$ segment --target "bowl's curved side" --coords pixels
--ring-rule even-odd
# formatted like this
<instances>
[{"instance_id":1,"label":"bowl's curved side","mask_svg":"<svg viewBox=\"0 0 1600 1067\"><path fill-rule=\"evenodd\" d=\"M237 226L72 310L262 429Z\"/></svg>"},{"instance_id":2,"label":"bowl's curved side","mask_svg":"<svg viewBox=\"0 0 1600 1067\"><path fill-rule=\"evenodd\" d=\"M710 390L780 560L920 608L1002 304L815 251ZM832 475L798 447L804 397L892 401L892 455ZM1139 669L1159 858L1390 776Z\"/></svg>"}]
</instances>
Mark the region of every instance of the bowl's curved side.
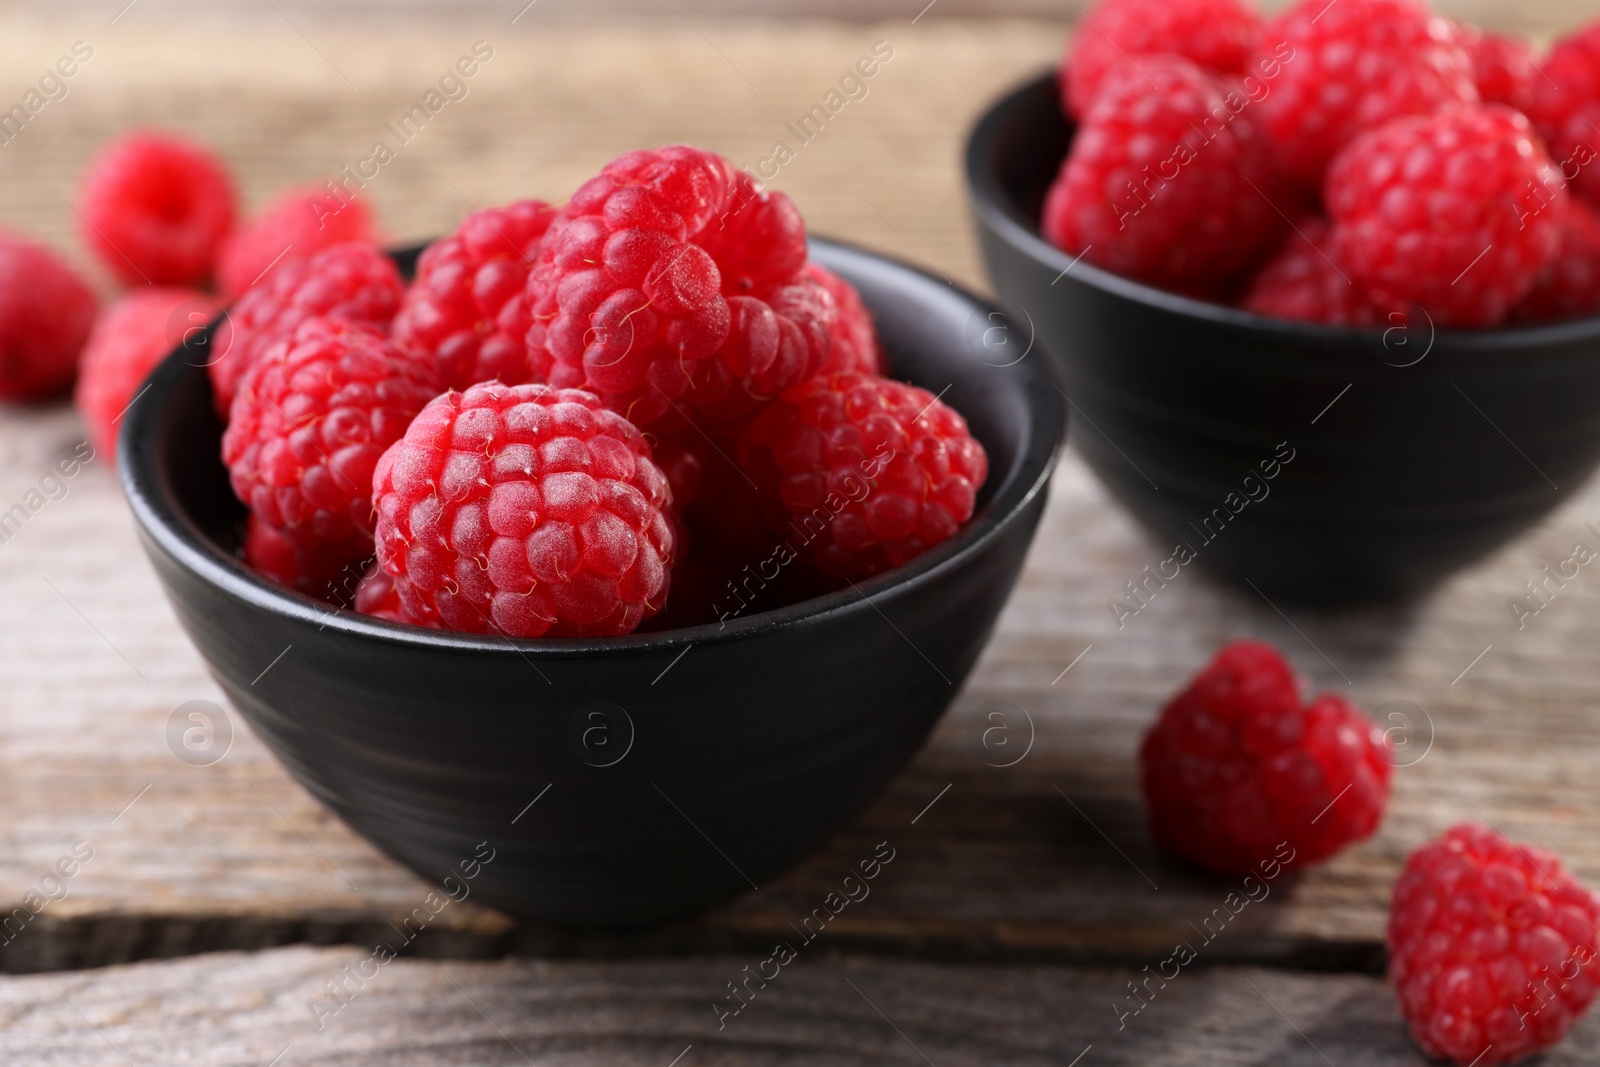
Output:
<instances>
[{"instance_id":1,"label":"bowl's curved side","mask_svg":"<svg viewBox=\"0 0 1600 1067\"><path fill-rule=\"evenodd\" d=\"M476 898L514 913L565 924L625 927L685 915L761 883L798 860L861 809L914 754L975 663L1013 586L1042 511L1064 415L1041 360L997 368L973 357L964 328L989 309L932 278L841 246L818 245L817 257L855 282L880 319L896 372L931 385L967 415L994 459L994 482L967 537L905 570L822 600L706 628L598 642L516 642L421 633L326 610L237 574L175 500L210 501L221 486L214 456L217 429L203 373L177 359L158 371L124 435L124 479L145 546L181 621L235 705L302 784L357 831L435 884L477 858Z\"/></svg>"},{"instance_id":2,"label":"bowl's curved side","mask_svg":"<svg viewBox=\"0 0 1600 1067\"><path fill-rule=\"evenodd\" d=\"M985 265L1005 307L1026 309L1082 420L1074 442L1110 490L1163 539L1218 574L1285 598L1328 603L1378 599L1414 592L1504 542L1558 504L1600 463L1600 318L1529 328L1469 332L1437 330L1425 323L1380 330L1346 329L1280 321L1163 292L1101 271L1048 245L1036 231L1037 206L1071 139L1047 78L1008 95L981 119L969 140L966 164L973 211Z\"/></svg>"}]
</instances>

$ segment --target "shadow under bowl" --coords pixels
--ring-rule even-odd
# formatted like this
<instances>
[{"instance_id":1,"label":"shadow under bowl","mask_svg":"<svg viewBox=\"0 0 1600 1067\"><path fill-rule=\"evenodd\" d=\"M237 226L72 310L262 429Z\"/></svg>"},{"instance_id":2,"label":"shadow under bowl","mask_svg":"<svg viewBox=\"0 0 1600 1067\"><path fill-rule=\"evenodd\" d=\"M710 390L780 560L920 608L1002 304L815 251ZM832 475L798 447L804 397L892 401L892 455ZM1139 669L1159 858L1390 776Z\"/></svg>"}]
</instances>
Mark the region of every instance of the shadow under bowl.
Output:
<instances>
[{"instance_id":1,"label":"shadow under bowl","mask_svg":"<svg viewBox=\"0 0 1600 1067\"><path fill-rule=\"evenodd\" d=\"M341 611L269 584L234 558L241 509L229 490L199 337L164 361L124 422L118 466L143 544L182 624L229 698L297 780L361 835L435 885L471 873L473 898L519 916L574 926L631 927L687 916L762 883L794 864L857 813L909 760L959 690L1012 590L1041 513L1066 415L1040 360L995 368L967 340L994 309L916 270L846 246L817 240L813 255L856 285L873 312L895 375L944 393L988 451L992 469L972 520L952 539L896 571L828 596L707 626L609 639L515 640L423 630Z\"/></svg>"},{"instance_id":2,"label":"shadow under bowl","mask_svg":"<svg viewBox=\"0 0 1600 1067\"><path fill-rule=\"evenodd\" d=\"M1032 330L1063 382L1075 417L1074 443L1109 490L1153 531L1163 546L1125 601L1133 611L1190 562L1274 598L1328 605L1381 601L1414 594L1514 537L1572 493L1600 462L1600 318L1478 331L1436 329L1428 322L1385 329L1338 328L1276 319L1163 291L1106 272L1049 244L1039 233L1040 205L1069 148L1073 130L1060 111L1054 74L1030 82L999 101L979 121L967 142L966 177L983 259L1002 306L1020 329Z\"/></svg>"}]
</instances>

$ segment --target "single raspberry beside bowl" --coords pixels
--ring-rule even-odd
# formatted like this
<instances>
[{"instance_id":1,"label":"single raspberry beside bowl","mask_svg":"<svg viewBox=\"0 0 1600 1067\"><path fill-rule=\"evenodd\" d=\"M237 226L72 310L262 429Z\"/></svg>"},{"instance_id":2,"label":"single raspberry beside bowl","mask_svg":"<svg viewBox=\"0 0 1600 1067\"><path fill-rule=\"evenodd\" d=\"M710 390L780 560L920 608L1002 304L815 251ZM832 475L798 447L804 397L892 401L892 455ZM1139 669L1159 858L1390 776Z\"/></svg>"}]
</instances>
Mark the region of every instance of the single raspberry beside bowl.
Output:
<instances>
[{"instance_id":1,"label":"single raspberry beside bowl","mask_svg":"<svg viewBox=\"0 0 1600 1067\"><path fill-rule=\"evenodd\" d=\"M236 302L214 332L208 369L219 410L226 411L244 374L275 339L312 317L330 318L385 330L401 305L405 286L393 261L371 243L356 241L334 245L275 270L269 278L247 290Z\"/></svg>"},{"instance_id":2,"label":"single raspberry beside bowl","mask_svg":"<svg viewBox=\"0 0 1600 1067\"><path fill-rule=\"evenodd\" d=\"M1340 254L1332 239L1331 225L1321 217L1302 220L1275 255L1252 277L1241 305L1256 313L1294 320L1346 326L1370 326L1384 322L1378 308L1340 262Z\"/></svg>"},{"instance_id":3,"label":"single raspberry beside bowl","mask_svg":"<svg viewBox=\"0 0 1600 1067\"><path fill-rule=\"evenodd\" d=\"M208 322L220 310L213 299L195 290L176 288L143 288L130 291L101 312L83 352L73 401L88 427L90 441L97 453L114 463L118 426L123 415L140 392L145 379L167 354L182 343L192 321L183 311L191 311Z\"/></svg>"},{"instance_id":4,"label":"single raspberry beside bowl","mask_svg":"<svg viewBox=\"0 0 1600 1067\"><path fill-rule=\"evenodd\" d=\"M219 247L233 225L237 205L234 185L227 167L209 151L170 134L139 130L114 139L93 157L84 176L79 197L83 240L118 279L127 285L192 286L206 282L212 275Z\"/></svg>"},{"instance_id":5,"label":"single raspberry beside bowl","mask_svg":"<svg viewBox=\"0 0 1600 1067\"><path fill-rule=\"evenodd\" d=\"M959 413L919 387L852 372L820 376L784 394L761 411L737 446L740 468L768 502L771 530L788 548L834 578L860 579L897 567L954 535L973 513L977 493L987 477L987 456Z\"/></svg>"},{"instance_id":6,"label":"single raspberry beside bowl","mask_svg":"<svg viewBox=\"0 0 1600 1067\"><path fill-rule=\"evenodd\" d=\"M323 248L350 241L378 242L378 237L371 209L363 198L346 193L338 195L321 188L307 187L286 192L230 234L218 252L216 276L218 287L224 298L231 301L284 265L308 258Z\"/></svg>"},{"instance_id":7,"label":"single raspberry beside bowl","mask_svg":"<svg viewBox=\"0 0 1600 1067\"><path fill-rule=\"evenodd\" d=\"M373 479L378 563L393 577L400 602L409 617L452 630L529 637L615 636L628 633L663 607L674 550L668 481L651 459L649 445L638 429L587 391L488 382L431 401L379 463Z\"/></svg>"},{"instance_id":8,"label":"single raspberry beside bowl","mask_svg":"<svg viewBox=\"0 0 1600 1067\"><path fill-rule=\"evenodd\" d=\"M94 325L97 298L77 274L47 247L0 229L0 400L27 400L48 396L65 390L73 381L79 355Z\"/></svg>"},{"instance_id":9,"label":"single raspberry beside bowl","mask_svg":"<svg viewBox=\"0 0 1600 1067\"><path fill-rule=\"evenodd\" d=\"M1600 205L1600 108L1600 22L1596 22L1559 41L1541 65L1540 75L1532 80L1532 96L1524 109L1548 145L1549 151L1575 189L1593 203Z\"/></svg>"},{"instance_id":10,"label":"single raspberry beside bowl","mask_svg":"<svg viewBox=\"0 0 1600 1067\"><path fill-rule=\"evenodd\" d=\"M1074 119L1086 113L1109 73L1136 64L1141 56L1167 54L1185 57L1210 73L1241 74L1255 49L1260 29L1260 17L1244 0L1104 0L1085 14L1067 47L1063 63L1062 91L1064 111Z\"/></svg>"},{"instance_id":11,"label":"single raspberry beside bowl","mask_svg":"<svg viewBox=\"0 0 1600 1067\"><path fill-rule=\"evenodd\" d=\"M1362 131L1402 116L1426 114L1447 103L1478 102L1471 57L1447 21L1432 14L1421 0L1303 0L1263 26L1258 64L1280 63L1268 93L1252 106L1252 114L1277 149L1279 162L1290 174L1310 186L1319 183L1325 167L1346 143Z\"/></svg>"},{"instance_id":12,"label":"single raspberry beside bowl","mask_svg":"<svg viewBox=\"0 0 1600 1067\"><path fill-rule=\"evenodd\" d=\"M1569 201L1563 225L1559 250L1540 275L1531 292L1513 310L1511 318L1517 321L1550 321L1600 313L1600 215L1585 199L1574 198Z\"/></svg>"},{"instance_id":13,"label":"single raspberry beside bowl","mask_svg":"<svg viewBox=\"0 0 1600 1067\"><path fill-rule=\"evenodd\" d=\"M1388 925L1389 972L1414 1039L1429 1056L1451 1060L1461 1066L1494 1067L1554 1046L1592 1003L1600 980L1597 948L1600 899L1568 873L1554 855L1541 848L1516 844L1490 828L1461 824L1413 853L1396 885Z\"/></svg>"},{"instance_id":14,"label":"single raspberry beside bowl","mask_svg":"<svg viewBox=\"0 0 1600 1067\"><path fill-rule=\"evenodd\" d=\"M1361 135L1342 151L1328 171L1324 198L1335 225L1334 240L1353 277L1381 301L1418 305L1439 325L1493 326L1530 291L1558 249L1568 198L1563 180L1525 117L1501 104L1445 107L1431 115L1401 118Z\"/></svg>"},{"instance_id":15,"label":"single raspberry beside bowl","mask_svg":"<svg viewBox=\"0 0 1600 1067\"><path fill-rule=\"evenodd\" d=\"M402 307L393 324L393 337L401 346L436 361L445 385L459 390L494 378L511 385L524 381L529 373L524 342L530 323L524 292L529 269L557 209L541 201L528 200L472 213L455 232L433 243L423 252Z\"/></svg>"},{"instance_id":16,"label":"single raspberry beside bowl","mask_svg":"<svg viewBox=\"0 0 1600 1067\"><path fill-rule=\"evenodd\" d=\"M1356 707L1338 695L1323 694L1303 706L1290 665L1276 649L1262 642L1242 641L1227 646L1165 708L1144 739L1140 752L1141 782L1154 839L1160 846L1200 867L1224 875L1244 875L1270 859L1304 865L1324 859L1376 830L1387 796L1391 769L1385 737Z\"/></svg>"},{"instance_id":17,"label":"single raspberry beside bowl","mask_svg":"<svg viewBox=\"0 0 1600 1067\"><path fill-rule=\"evenodd\" d=\"M1247 269L1275 246L1287 224L1275 203L1286 202L1272 159L1247 110L1236 113L1229 109L1225 87L1185 59L1163 55L1143 62L1139 71L1117 71L1107 79L1078 129L1064 163L1044 202L1042 229L1045 237L1062 249L1116 273L1158 285L1184 287L1225 279Z\"/></svg>"},{"instance_id":18,"label":"single raspberry beside bowl","mask_svg":"<svg viewBox=\"0 0 1600 1067\"><path fill-rule=\"evenodd\" d=\"M333 319L312 317L274 342L247 373L232 404L221 448L234 491L269 535L281 537L296 549L298 574L287 583L311 595L330 598L329 579L373 553L373 472L388 445L400 439L415 416L440 390L432 368L407 355L373 329ZM267 573L279 578L292 572L282 565Z\"/></svg>"}]
</instances>

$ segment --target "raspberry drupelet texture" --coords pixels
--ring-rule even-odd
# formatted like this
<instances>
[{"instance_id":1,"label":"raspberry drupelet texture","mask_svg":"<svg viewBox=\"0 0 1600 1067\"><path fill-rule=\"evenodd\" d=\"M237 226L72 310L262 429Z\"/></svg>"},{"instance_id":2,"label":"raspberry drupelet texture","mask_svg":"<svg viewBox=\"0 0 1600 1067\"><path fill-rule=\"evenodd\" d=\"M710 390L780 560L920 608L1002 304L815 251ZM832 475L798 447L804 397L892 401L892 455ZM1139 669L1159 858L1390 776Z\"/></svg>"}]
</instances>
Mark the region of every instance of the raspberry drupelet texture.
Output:
<instances>
[{"instance_id":1,"label":"raspberry drupelet texture","mask_svg":"<svg viewBox=\"0 0 1600 1067\"><path fill-rule=\"evenodd\" d=\"M311 317L325 317L386 330L400 307L405 287L394 263L373 244L357 241L330 246L304 259L283 266L241 296L215 331L208 370L219 410L226 411L242 377L273 341Z\"/></svg>"},{"instance_id":2,"label":"raspberry drupelet texture","mask_svg":"<svg viewBox=\"0 0 1600 1067\"><path fill-rule=\"evenodd\" d=\"M1438 325L1491 326L1503 321L1511 307L1525 297L1558 250L1568 198L1563 180L1525 116L1501 105L1450 106L1431 115L1399 119L1362 135L1343 150L1328 171L1324 198L1335 225L1334 242L1352 277L1382 303L1415 304Z\"/></svg>"},{"instance_id":3,"label":"raspberry drupelet texture","mask_svg":"<svg viewBox=\"0 0 1600 1067\"><path fill-rule=\"evenodd\" d=\"M1594 23L1557 43L1541 65L1541 75L1532 80L1532 97L1524 109L1548 145L1549 151L1575 189L1594 204L1600 205L1600 118L1600 23Z\"/></svg>"},{"instance_id":4,"label":"raspberry drupelet texture","mask_svg":"<svg viewBox=\"0 0 1600 1067\"><path fill-rule=\"evenodd\" d=\"M583 185L552 223L528 279L530 378L564 388L587 388L640 427L652 427L670 414L680 421L700 414L720 422L746 417L765 400L819 372L828 359L835 309L827 289L801 274L806 258L803 220L786 195L762 191L754 180L715 154L684 145L624 154Z\"/></svg>"},{"instance_id":5,"label":"raspberry drupelet texture","mask_svg":"<svg viewBox=\"0 0 1600 1067\"><path fill-rule=\"evenodd\" d=\"M393 577L399 600L407 617L451 630L525 637L613 636L629 633L664 606L674 549L668 484L640 431L589 392L532 384L511 386L490 382L442 395L429 404L381 460L373 478L378 563Z\"/></svg>"},{"instance_id":6,"label":"raspberry drupelet texture","mask_svg":"<svg viewBox=\"0 0 1600 1067\"><path fill-rule=\"evenodd\" d=\"M1067 47L1063 63L1062 90L1064 111L1074 119L1086 113L1107 76L1114 70L1125 70L1146 55L1167 54L1185 57L1210 73L1241 74L1255 49L1260 29L1259 15L1242 0L1104 0L1088 12Z\"/></svg>"},{"instance_id":7,"label":"raspberry drupelet texture","mask_svg":"<svg viewBox=\"0 0 1600 1067\"><path fill-rule=\"evenodd\" d=\"M1335 325L1368 326L1385 322L1379 310L1341 264L1338 251L1332 241L1330 223L1317 217L1300 221L1277 253L1252 278L1241 305L1251 311L1282 318Z\"/></svg>"},{"instance_id":8,"label":"raspberry drupelet texture","mask_svg":"<svg viewBox=\"0 0 1600 1067\"><path fill-rule=\"evenodd\" d=\"M311 318L277 340L246 374L234 399L223 439L223 455L234 491L261 528L258 547L247 541L247 558L270 576L312 596L330 597L329 581L373 552L372 499L373 472L386 448L401 438L414 417L440 390L431 368L414 359L372 329L334 319ZM282 558L292 548L292 566Z\"/></svg>"},{"instance_id":9,"label":"raspberry drupelet texture","mask_svg":"<svg viewBox=\"0 0 1600 1067\"><path fill-rule=\"evenodd\" d=\"M460 390L493 378L512 385L525 381L528 374L525 340L530 323L525 296L528 271L557 209L539 200L525 200L468 215L456 232L431 244L420 257L415 275L393 325L393 337L402 347L436 361L445 385Z\"/></svg>"},{"instance_id":10,"label":"raspberry drupelet texture","mask_svg":"<svg viewBox=\"0 0 1600 1067\"><path fill-rule=\"evenodd\" d=\"M1429 1056L1450 1060L1461 1067L1496 1067L1554 1046L1590 1007L1600 982L1599 950L1600 898L1579 883L1551 852L1515 843L1489 828L1461 824L1412 854L1395 888L1387 935L1389 972L1414 1039Z\"/></svg>"},{"instance_id":11,"label":"raspberry drupelet texture","mask_svg":"<svg viewBox=\"0 0 1600 1067\"><path fill-rule=\"evenodd\" d=\"M1287 226L1274 202L1286 202L1267 145L1254 126L1248 108L1235 113L1223 85L1185 59L1163 55L1143 61L1141 70L1112 73L1083 119L1070 152L1044 203L1042 226L1045 237L1064 250L1117 273L1156 284L1183 287L1237 275L1272 250Z\"/></svg>"},{"instance_id":12,"label":"raspberry drupelet texture","mask_svg":"<svg viewBox=\"0 0 1600 1067\"><path fill-rule=\"evenodd\" d=\"M1547 264L1531 292L1513 311L1511 318L1517 321L1550 321L1600 313L1600 215L1585 199L1573 198L1568 202L1559 249L1554 259Z\"/></svg>"},{"instance_id":13,"label":"raspberry drupelet texture","mask_svg":"<svg viewBox=\"0 0 1600 1067\"><path fill-rule=\"evenodd\" d=\"M76 372L78 358L94 324L97 302L94 294L75 272L46 247L0 229L0 400L29 400L48 396L67 390Z\"/></svg>"},{"instance_id":14,"label":"raspberry drupelet texture","mask_svg":"<svg viewBox=\"0 0 1600 1067\"><path fill-rule=\"evenodd\" d=\"M1315 186L1332 157L1358 133L1400 116L1427 114L1443 104L1478 102L1471 57L1448 21L1433 15L1420 0L1303 0L1263 26L1259 63L1280 62L1267 94L1249 109L1269 139L1277 146L1279 163L1299 181Z\"/></svg>"},{"instance_id":15,"label":"raspberry drupelet texture","mask_svg":"<svg viewBox=\"0 0 1600 1067\"><path fill-rule=\"evenodd\" d=\"M138 130L120 136L102 148L90 162L82 183L79 200L82 238L104 264L124 285L197 286L211 277L221 243L233 225L236 208L235 186L226 167L210 152L186 140L164 133Z\"/></svg>"},{"instance_id":16,"label":"raspberry drupelet texture","mask_svg":"<svg viewBox=\"0 0 1600 1067\"><path fill-rule=\"evenodd\" d=\"M361 197L339 196L318 187L306 187L288 191L269 204L262 212L236 228L223 243L218 253L216 276L218 288L226 300L232 301L285 265L306 259L325 248L349 241L377 242L378 236L370 207Z\"/></svg>"},{"instance_id":17,"label":"raspberry drupelet texture","mask_svg":"<svg viewBox=\"0 0 1600 1067\"><path fill-rule=\"evenodd\" d=\"M1244 640L1227 646L1163 711L1140 747L1141 781L1154 839L1164 848L1202 868L1224 875L1245 875L1287 843L1296 865L1316 862L1373 833L1381 818L1391 771L1385 737L1353 704L1328 693L1303 706L1290 665L1273 646Z\"/></svg>"},{"instance_id":18,"label":"raspberry drupelet texture","mask_svg":"<svg viewBox=\"0 0 1600 1067\"><path fill-rule=\"evenodd\" d=\"M1483 30L1471 24L1457 22L1453 27L1459 42L1467 49L1472 61L1474 81L1482 102L1504 104L1526 112L1531 104L1535 79L1539 78L1535 47L1525 39L1491 30Z\"/></svg>"},{"instance_id":19,"label":"raspberry drupelet texture","mask_svg":"<svg viewBox=\"0 0 1600 1067\"><path fill-rule=\"evenodd\" d=\"M213 299L195 290L179 288L141 288L130 291L101 312L83 352L73 401L88 427L90 441L99 456L114 461L117 434L123 414L138 395L147 376L168 353L181 344L194 316L208 322L220 309Z\"/></svg>"},{"instance_id":20,"label":"raspberry drupelet texture","mask_svg":"<svg viewBox=\"0 0 1600 1067\"><path fill-rule=\"evenodd\" d=\"M897 567L953 535L973 513L976 495L987 475L987 456L981 444L971 435L963 418L928 392L914 386L852 372L821 376L785 393L761 412L737 446L739 462L749 479L767 499L772 532L830 577L855 580Z\"/></svg>"},{"instance_id":21,"label":"raspberry drupelet texture","mask_svg":"<svg viewBox=\"0 0 1600 1067\"><path fill-rule=\"evenodd\" d=\"M832 297L837 312L831 334L831 350L823 372L854 371L870 374L882 374L885 370L884 360L872 317L854 286L818 263L810 260L803 269L805 277L820 284Z\"/></svg>"},{"instance_id":22,"label":"raspberry drupelet texture","mask_svg":"<svg viewBox=\"0 0 1600 1067\"><path fill-rule=\"evenodd\" d=\"M357 612L389 621L417 625L428 625L412 618L405 610L400 601L393 576L373 562L365 572L356 588L354 596L354 607Z\"/></svg>"}]
</instances>

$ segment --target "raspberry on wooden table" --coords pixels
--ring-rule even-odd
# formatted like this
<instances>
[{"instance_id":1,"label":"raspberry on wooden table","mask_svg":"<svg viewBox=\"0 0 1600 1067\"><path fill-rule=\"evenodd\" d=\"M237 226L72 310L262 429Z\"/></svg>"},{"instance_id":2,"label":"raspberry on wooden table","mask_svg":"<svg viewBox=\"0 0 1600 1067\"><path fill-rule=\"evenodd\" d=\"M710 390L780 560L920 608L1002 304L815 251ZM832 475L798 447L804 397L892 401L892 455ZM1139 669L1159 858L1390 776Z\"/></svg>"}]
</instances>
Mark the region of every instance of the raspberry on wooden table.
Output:
<instances>
[{"instance_id":1,"label":"raspberry on wooden table","mask_svg":"<svg viewBox=\"0 0 1600 1067\"><path fill-rule=\"evenodd\" d=\"M1558 253L1546 266L1528 296L1513 309L1511 318L1519 322L1556 320L1600 313L1600 213L1584 199L1572 198L1568 203Z\"/></svg>"},{"instance_id":2,"label":"raspberry on wooden table","mask_svg":"<svg viewBox=\"0 0 1600 1067\"><path fill-rule=\"evenodd\" d=\"M1595 22L1558 42L1543 62L1540 76L1532 80L1532 96L1525 109L1575 190L1600 206L1600 113L1600 22Z\"/></svg>"},{"instance_id":3,"label":"raspberry on wooden table","mask_svg":"<svg viewBox=\"0 0 1600 1067\"><path fill-rule=\"evenodd\" d=\"M1256 48L1261 17L1243 0L1104 0L1087 11L1067 47L1062 67L1063 110L1074 119L1085 114L1108 75L1114 70L1126 69L1148 55L1168 54L1182 56L1212 74L1241 74Z\"/></svg>"},{"instance_id":4,"label":"raspberry on wooden table","mask_svg":"<svg viewBox=\"0 0 1600 1067\"><path fill-rule=\"evenodd\" d=\"M1451 1060L1460 1067L1495 1067L1555 1046L1590 1006L1600 982L1597 947L1600 899L1568 873L1553 854L1534 846L1518 845L1488 827L1460 825L1412 853L1395 888L1387 932L1390 975L1413 1037L1429 1056Z\"/></svg>"},{"instance_id":5,"label":"raspberry on wooden table","mask_svg":"<svg viewBox=\"0 0 1600 1067\"><path fill-rule=\"evenodd\" d=\"M1564 183L1525 116L1502 105L1449 106L1430 115L1401 118L1361 135L1341 152L1326 175L1325 200L1335 225L1334 242L1352 277L1381 302L1419 305L1438 326L1491 326L1503 321L1510 308L1526 296L1558 250L1568 199Z\"/></svg>"},{"instance_id":6,"label":"raspberry on wooden table","mask_svg":"<svg viewBox=\"0 0 1600 1067\"><path fill-rule=\"evenodd\" d=\"M1376 830L1387 797L1391 768L1385 736L1351 702L1327 693L1303 705L1291 667L1278 650L1262 642L1242 641L1228 645L1168 704L1145 737L1140 750L1141 782L1155 842L1201 868L1225 875L1246 875L1268 859L1304 865L1324 859Z\"/></svg>"},{"instance_id":7,"label":"raspberry on wooden table","mask_svg":"<svg viewBox=\"0 0 1600 1067\"><path fill-rule=\"evenodd\" d=\"M101 312L83 352L73 401L87 425L91 443L98 454L114 462L119 421L139 393L147 376L172 350L181 344L190 319L174 322L174 316L184 307L191 307L208 319L220 311L213 298L194 290L179 288L139 288L130 291Z\"/></svg>"},{"instance_id":8,"label":"raspberry on wooden table","mask_svg":"<svg viewBox=\"0 0 1600 1067\"><path fill-rule=\"evenodd\" d=\"M415 276L393 325L393 338L403 347L436 361L445 385L459 390L493 378L510 385L525 381L529 372L524 339L531 324L524 293L529 269L557 209L539 200L526 200L473 213L462 222L457 231L432 243L420 256Z\"/></svg>"},{"instance_id":9,"label":"raspberry on wooden table","mask_svg":"<svg viewBox=\"0 0 1600 1067\"><path fill-rule=\"evenodd\" d=\"M229 170L212 153L188 141L165 133L138 129L118 137L100 149L89 163L79 194L83 240L118 279L127 285L189 286L204 283L211 277L221 243L233 227L237 197Z\"/></svg>"},{"instance_id":10,"label":"raspberry on wooden table","mask_svg":"<svg viewBox=\"0 0 1600 1067\"><path fill-rule=\"evenodd\" d=\"M297 575L283 564L270 568L254 555L251 560L268 573L308 594L328 597L328 579L373 553L372 475L385 448L402 437L413 418L440 390L431 368L409 356L373 329L333 319L311 318L277 339L248 371L234 399L223 441L223 458L235 493L263 528L260 539L281 538L295 549Z\"/></svg>"},{"instance_id":11,"label":"raspberry on wooden table","mask_svg":"<svg viewBox=\"0 0 1600 1067\"><path fill-rule=\"evenodd\" d=\"M1425 114L1448 102L1477 103L1472 58L1447 21L1432 14L1420 0L1302 0L1263 26L1257 64L1277 61L1281 64L1267 94L1247 109L1277 148L1279 163L1294 177L1311 186L1319 182L1328 163L1358 133L1400 116Z\"/></svg>"},{"instance_id":12,"label":"raspberry on wooden table","mask_svg":"<svg viewBox=\"0 0 1600 1067\"><path fill-rule=\"evenodd\" d=\"M1331 227L1325 219L1313 218L1302 220L1288 236L1280 249L1252 278L1241 305L1256 313L1294 320L1346 326L1369 326L1385 323L1377 307L1340 262L1339 253L1332 240Z\"/></svg>"},{"instance_id":13,"label":"raspberry on wooden table","mask_svg":"<svg viewBox=\"0 0 1600 1067\"><path fill-rule=\"evenodd\" d=\"M1249 268L1276 245L1287 224L1282 212L1290 207L1265 141L1256 128L1249 107L1236 114L1229 110L1225 86L1184 58L1163 55L1142 61L1139 69L1113 71L1082 120L1069 153L1044 202L1042 227L1045 237L1064 250L1126 277L1177 287L1216 282ZM1232 116L1224 125L1215 115Z\"/></svg>"},{"instance_id":14,"label":"raspberry on wooden table","mask_svg":"<svg viewBox=\"0 0 1600 1067\"><path fill-rule=\"evenodd\" d=\"M987 475L987 456L960 415L924 389L851 371L818 377L783 394L759 414L738 445L739 465L767 501L772 531L830 577L856 580L899 566L954 535L974 511L976 495Z\"/></svg>"},{"instance_id":15,"label":"raspberry on wooden table","mask_svg":"<svg viewBox=\"0 0 1600 1067\"><path fill-rule=\"evenodd\" d=\"M97 304L95 295L77 274L53 252L42 245L0 229L0 400L29 400L48 396L64 391L73 382L79 355L93 327Z\"/></svg>"},{"instance_id":16,"label":"raspberry on wooden table","mask_svg":"<svg viewBox=\"0 0 1600 1067\"><path fill-rule=\"evenodd\" d=\"M216 275L218 288L226 300L233 300L286 264L309 258L323 248L350 241L377 242L378 236L370 207L364 199L347 195L340 197L318 187L305 187L286 192L270 203L264 210L235 229L224 242L218 254Z\"/></svg>"},{"instance_id":17,"label":"raspberry on wooden table","mask_svg":"<svg viewBox=\"0 0 1600 1067\"><path fill-rule=\"evenodd\" d=\"M213 359L207 366L219 410L226 411L245 372L278 337L311 317L325 317L385 330L401 305L405 286L393 261L370 242L354 241L326 247L307 258L284 265L240 296L216 330L212 340Z\"/></svg>"},{"instance_id":18,"label":"raspberry on wooden table","mask_svg":"<svg viewBox=\"0 0 1600 1067\"><path fill-rule=\"evenodd\" d=\"M384 454L372 479L378 562L393 578L401 605L409 618L456 631L527 637L613 636L629 633L664 606L674 549L668 484L640 431L589 392L532 384L509 386L493 381L440 396L423 409L402 438Z\"/></svg>"}]
</instances>

